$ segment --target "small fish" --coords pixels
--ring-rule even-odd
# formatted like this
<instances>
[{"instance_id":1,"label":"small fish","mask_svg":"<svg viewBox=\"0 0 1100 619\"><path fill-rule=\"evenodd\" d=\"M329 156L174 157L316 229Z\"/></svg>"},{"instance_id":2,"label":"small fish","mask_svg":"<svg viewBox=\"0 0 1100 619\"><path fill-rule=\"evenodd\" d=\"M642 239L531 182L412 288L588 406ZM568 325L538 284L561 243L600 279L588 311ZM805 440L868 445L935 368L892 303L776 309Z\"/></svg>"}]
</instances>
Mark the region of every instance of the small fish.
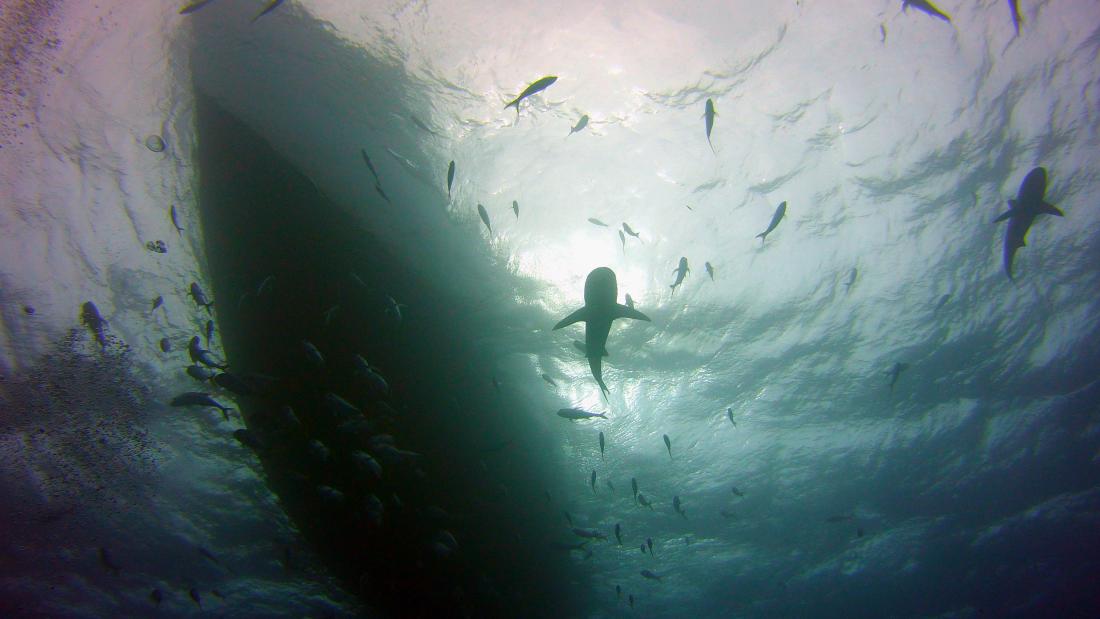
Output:
<instances>
[{"instance_id":1,"label":"small fish","mask_svg":"<svg viewBox=\"0 0 1100 619\"><path fill-rule=\"evenodd\" d=\"M619 236L624 254L625 254L625 239L624 232L621 230L618 231L618 236Z\"/></svg>"},{"instance_id":2,"label":"small fish","mask_svg":"<svg viewBox=\"0 0 1100 619\"><path fill-rule=\"evenodd\" d=\"M215 329L215 325L212 319L206 322L204 333L207 347L210 347L210 342L214 334Z\"/></svg>"},{"instance_id":3,"label":"small fish","mask_svg":"<svg viewBox=\"0 0 1100 619\"><path fill-rule=\"evenodd\" d=\"M722 508L719 513L722 517L726 519L732 519L736 517L735 513L729 510Z\"/></svg>"},{"instance_id":4,"label":"small fish","mask_svg":"<svg viewBox=\"0 0 1100 619\"><path fill-rule=\"evenodd\" d=\"M374 176L376 185L380 185L380 179L378 174L370 158L365 149L361 149L362 158L363 158L369 170L372 174Z\"/></svg>"},{"instance_id":5,"label":"small fish","mask_svg":"<svg viewBox=\"0 0 1100 619\"><path fill-rule=\"evenodd\" d=\"M631 593L628 597L629 606L632 610L634 607L634 598L632 594Z\"/></svg>"},{"instance_id":6,"label":"small fish","mask_svg":"<svg viewBox=\"0 0 1100 619\"><path fill-rule=\"evenodd\" d=\"M903 10L911 6L929 15L943 20L949 23L951 22L950 16L944 13L927 0L902 0Z\"/></svg>"},{"instance_id":7,"label":"small fish","mask_svg":"<svg viewBox=\"0 0 1100 619\"><path fill-rule=\"evenodd\" d=\"M378 480L382 478L383 471L381 465L369 454L364 451L356 451L351 454L351 458L359 474L364 478L369 477Z\"/></svg>"},{"instance_id":8,"label":"small fish","mask_svg":"<svg viewBox=\"0 0 1100 619\"><path fill-rule=\"evenodd\" d=\"M315 367L324 367L325 362L324 358L316 346L307 340L304 339L300 341L300 345L308 362Z\"/></svg>"},{"instance_id":9,"label":"small fish","mask_svg":"<svg viewBox=\"0 0 1100 619\"><path fill-rule=\"evenodd\" d=\"M593 494L596 494L596 471L594 468L591 473L590 480L590 486L592 490Z\"/></svg>"},{"instance_id":10,"label":"small fish","mask_svg":"<svg viewBox=\"0 0 1100 619\"><path fill-rule=\"evenodd\" d=\"M653 509L652 505L646 498L642 493L638 493L636 498L639 505Z\"/></svg>"},{"instance_id":11,"label":"small fish","mask_svg":"<svg viewBox=\"0 0 1100 619\"><path fill-rule=\"evenodd\" d=\"M332 320L340 308L340 305L337 304L325 310L322 314L324 321L324 323L326 326L330 324Z\"/></svg>"},{"instance_id":12,"label":"small fish","mask_svg":"<svg viewBox=\"0 0 1100 619\"><path fill-rule=\"evenodd\" d=\"M850 288L855 281L857 276L857 270L854 266L850 271L848 279L844 284L846 286L846 290L850 290Z\"/></svg>"},{"instance_id":13,"label":"small fish","mask_svg":"<svg viewBox=\"0 0 1100 619\"><path fill-rule=\"evenodd\" d=\"M371 388L375 395L389 395L389 389L388 383L377 368L373 367L361 356L357 354L353 356L353 361L355 368L354 375L365 380Z\"/></svg>"},{"instance_id":14,"label":"small fish","mask_svg":"<svg viewBox=\"0 0 1100 619\"><path fill-rule=\"evenodd\" d=\"M854 515L846 514L847 515L841 514L843 515L836 515L827 517L825 520L827 523L831 523L833 524L843 522L854 519Z\"/></svg>"},{"instance_id":15,"label":"small fish","mask_svg":"<svg viewBox=\"0 0 1100 619\"><path fill-rule=\"evenodd\" d=\"M739 490L736 486L732 486L731 491L733 494L739 497L744 497L744 496L743 492Z\"/></svg>"},{"instance_id":16,"label":"small fish","mask_svg":"<svg viewBox=\"0 0 1100 619\"><path fill-rule=\"evenodd\" d=\"M402 308L408 308L406 304L396 302L394 298L390 296L387 296L387 307L385 310L385 314L392 316L399 324L403 319Z\"/></svg>"},{"instance_id":17,"label":"small fish","mask_svg":"<svg viewBox=\"0 0 1100 619\"><path fill-rule=\"evenodd\" d=\"M704 263L705 269L711 280L714 281L714 274L715 272L713 267L709 261Z\"/></svg>"},{"instance_id":18,"label":"small fish","mask_svg":"<svg viewBox=\"0 0 1100 619\"><path fill-rule=\"evenodd\" d=\"M571 544L559 542L551 542L550 547L557 550L572 551L586 551L585 546L590 542L586 540L575 544Z\"/></svg>"},{"instance_id":19,"label":"small fish","mask_svg":"<svg viewBox=\"0 0 1100 619\"><path fill-rule=\"evenodd\" d=\"M621 600L621 587L620 585L616 585L616 590L617 600Z\"/></svg>"},{"instance_id":20,"label":"small fish","mask_svg":"<svg viewBox=\"0 0 1100 619\"><path fill-rule=\"evenodd\" d=\"M226 421L230 420L228 414L232 409L222 405L209 394L201 392L186 392L175 397L170 401L170 405L174 407L196 406L217 408L221 411Z\"/></svg>"},{"instance_id":21,"label":"small fish","mask_svg":"<svg viewBox=\"0 0 1100 619\"><path fill-rule=\"evenodd\" d=\"M318 485L315 490L317 494L324 502L335 505L343 504L346 498L344 493L337 489L327 485Z\"/></svg>"},{"instance_id":22,"label":"small fish","mask_svg":"<svg viewBox=\"0 0 1100 619\"><path fill-rule=\"evenodd\" d=\"M200 286L196 282L192 282L190 288L190 295L199 306L205 307L209 314L212 315L212 310L213 302L209 301Z\"/></svg>"},{"instance_id":23,"label":"small fish","mask_svg":"<svg viewBox=\"0 0 1100 619\"><path fill-rule=\"evenodd\" d=\"M591 223L598 226L604 227L608 227L608 224L605 223L599 219L597 218L591 217L587 219Z\"/></svg>"},{"instance_id":24,"label":"small fish","mask_svg":"<svg viewBox=\"0 0 1100 619\"><path fill-rule=\"evenodd\" d=\"M614 492L615 488L612 482L608 479L609 480L605 480L605 484L611 492Z\"/></svg>"},{"instance_id":25,"label":"small fish","mask_svg":"<svg viewBox=\"0 0 1100 619\"><path fill-rule=\"evenodd\" d=\"M278 6L282 4L284 0L272 0L263 10L252 19L252 23L253 22L275 10Z\"/></svg>"},{"instance_id":26,"label":"small fish","mask_svg":"<svg viewBox=\"0 0 1100 619\"><path fill-rule=\"evenodd\" d=\"M615 536L617 541L618 545L622 546L623 544L621 534L621 523L616 523L614 529Z\"/></svg>"},{"instance_id":27,"label":"small fish","mask_svg":"<svg viewBox=\"0 0 1100 619\"><path fill-rule=\"evenodd\" d=\"M448 198L451 199L451 193L454 179L455 175L455 161L451 160L448 165L447 178L447 182Z\"/></svg>"},{"instance_id":28,"label":"small fish","mask_svg":"<svg viewBox=\"0 0 1100 619\"><path fill-rule=\"evenodd\" d=\"M689 272L690 271L686 257L681 257L677 268L672 271L676 274L676 279L674 283L669 286L674 292L677 287L681 285L684 279Z\"/></svg>"},{"instance_id":29,"label":"small fish","mask_svg":"<svg viewBox=\"0 0 1100 619\"><path fill-rule=\"evenodd\" d=\"M184 15L193 13L197 11L213 1L214 0L199 0L188 5L181 9L179 12L180 15Z\"/></svg>"},{"instance_id":30,"label":"small fish","mask_svg":"<svg viewBox=\"0 0 1100 619\"><path fill-rule=\"evenodd\" d=\"M583 420L597 417L607 419L606 413L591 413L580 409L572 408L562 408L557 413L558 416L570 420Z\"/></svg>"},{"instance_id":31,"label":"small fish","mask_svg":"<svg viewBox=\"0 0 1100 619\"><path fill-rule=\"evenodd\" d=\"M787 206L787 202L783 201L777 208L773 215L773 217L766 230L755 237L757 238L761 238L763 244L766 239L766 236L776 228L785 215Z\"/></svg>"},{"instance_id":32,"label":"small fish","mask_svg":"<svg viewBox=\"0 0 1100 619\"><path fill-rule=\"evenodd\" d=\"M934 313L941 309L947 302L950 298L952 294L948 293L941 296L938 300L934 308Z\"/></svg>"},{"instance_id":33,"label":"small fish","mask_svg":"<svg viewBox=\"0 0 1100 619\"><path fill-rule=\"evenodd\" d=\"M252 383L237 375L226 372L217 374L211 379L214 383L223 389L240 396L249 396L256 395L257 389Z\"/></svg>"},{"instance_id":34,"label":"small fish","mask_svg":"<svg viewBox=\"0 0 1100 619\"><path fill-rule=\"evenodd\" d=\"M161 350L166 353L172 351L172 345L170 340L167 336L160 339L159 345Z\"/></svg>"},{"instance_id":35,"label":"small fish","mask_svg":"<svg viewBox=\"0 0 1100 619\"><path fill-rule=\"evenodd\" d=\"M712 99L708 98L705 105L705 109L704 113L706 133L708 144L712 149L714 153L714 148L710 138L714 123L714 119L717 115L714 104Z\"/></svg>"},{"instance_id":36,"label":"small fish","mask_svg":"<svg viewBox=\"0 0 1100 619\"><path fill-rule=\"evenodd\" d=\"M374 187L377 193L388 203L392 205L392 201L385 192L382 187L380 183L376 183Z\"/></svg>"},{"instance_id":37,"label":"small fish","mask_svg":"<svg viewBox=\"0 0 1100 619\"><path fill-rule=\"evenodd\" d=\"M541 378L551 386L555 388L557 387L557 385L553 378L546 373L541 374Z\"/></svg>"},{"instance_id":38,"label":"small fish","mask_svg":"<svg viewBox=\"0 0 1100 619\"><path fill-rule=\"evenodd\" d=\"M589 539L593 539L606 540L606 536L599 531L595 529L572 528L572 532L577 536Z\"/></svg>"},{"instance_id":39,"label":"small fish","mask_svg":"<svg viewBox=\"0 0 1100 619\"><path fill-rule=\"evenodd\" d=\"M601 457L603 457L605 452L605 440L604 433L601 431L598 436L599 447L600 449Z\"/></svg>"},{"instance_id":40,"label":"small fish","mask_svg":"<svg viewBox=\"0 0 1100 619\"><path fill-rule=\"evenodd\" d=\"M519 215L519 208L518 201L513 200L512 207L513 210L516 218L518 219Z\"/></svg>"},{"instance_id":41,"label":"small fish","mask_svg":"<svg viewBox=\"0 0 1100 619\"><path fill-rule=\"evenodd\" d=\"M522 100L547 88L557 80L557 76L546 76L532 83L522 91L520 95L510 102L506 104L504 109L511 107L515 107L518 115L519 111L519 105Z\"/></svg>"},{"instance_id":42,"label":"small fish","mask_svg":"<svg viewBox=\"0 0 1100 619\"><path fill-rule=\"evenodd\" d=\"M646 547L644 543L641 543L639 548L642 554L646 554Z\"/></svg>"},{"instance_id":43,"label":"small fish","mask_svg":"<svg viewBox=\"0 0 1100 619\"><path fill-rule=\"evenodd\" d=\"M678 495L675 495L673 501L674 512L675 511L684 518L687 519L686 513L683 508L682 503Z\"/></svg>"},{"instance_id":44,"label":"small fish","mask_svg":"<svg viewBox=\"0 0 1100 619\"><path fill-rule=\"evenodd\" d=\"M1016 36L1019 36L1020 32L1020 26L1022 19L1018 4L1018 0L1007 0L1010 8L1012 19L1015 29Z\"/></svg>"},{"instance_id":45,"label":"small fish","mask_svg":"<svg viewBox=\"0 0 1100 619\"><path fill-rule=\"evenodd\" d=\"M149 595L149 599L159 608L160 603L163 601L163 593L158 589L154 588Z\"/></svg>"},{"instance_id":46,"label":"small fish","mask_svg":"<svg viewBox=\"0 0 1100 619\"><path fill-rule=\"evenodd\" d=\"M423 121L416 116L410 114L409 117L410 120L416 127L429 134L438 137L443 137L431 128Z\"/></svg>"},{"instance_id":47,"label":"small fish","mask_svg":"<svg viewBox=\"0 0 1100 619\"><path fill-rule=\"evenodd\" d=\"M646 542L650 555L653 555L653 543L652 539L653 538L647 537Z\"/></svg>"},{"instance_id":48,"label":"small fish","mask_svg":"<svg viewBox=\"0 0 1100 619\"><path fill-rule=\"evenodd\" d=\"M661 577L651 571L647 569L643 569L640 573L644 578L652 580L661 581Z\"/></svg>"},{"instance_id":49,"label":"small fish","mask_svg":"<svg viewBox=\"0 0 1100 619\"><path fill-rule=\"evenodd\" d=\"M635 501L637 501L638 493L638 485L636 479L632 477L631 480L632 493Z\"/></svg>"},{"instance_id":50,"label":"small fish","mask_svg":"<svg viewBox=\"0 0 1100 619\"><path fill-rule=\"evenodd\" d=\"M341 420L348 419L357 419L362 416L362 411L343 398L336 394L331 392L326 392L324 397L327 405L330 411L336 418Z\"/></svg>"},{"instance_id":51,"label":"small fish","mask_svg":"<svg viewBox=\"0 0 1100 619\"><path fill-rule=\"evenodd\" d=\"M113 561L108 551L105 547L99 547L99 559L103 567L117 576L120 574L121 568L115 563Z\"/></svg>"},{"instance_id":52,"label":"small fish","mask_svg":"<svg viewBox=\"0 0 1100 619\"><path fill-rule=\"evenodd\" d=\"M891 376L889 386L891 393L902 372L909 368L908 364L896 362L892 368L887 373Z\"/></svg>"},{"instance_id":53,"label":"small fish","mask_svg":"<svg viewBox=\"0 0 1100 619\"><path fill-rule=\"evenodd\" d=\"M82 324L90 330L101 347L105 347L106 343L104 328L108 323L101 315L98 309L93 302L87 301L82 305L81 320Z\"/></svg>"},{"instance_id":54,"label":"small fish","mask_svg":"<svg viewBox=\"0 0 1100 619\"><path fill-rule=\"evenodd\" d=\"M625 222L622 223L622 228L625 233L641 241L639 233L633 230L629 224Z\"/></svg>"},{"instance_id":55,"label":"small fish","mask_svg":"<svg viewBox=\"0 0 1100 619\"><path fill-rule=\"evenodd\" d=\"M589 119L587 115L582 115L575 126L572 127L568 137L575 133L580 131L584 129L588 123Z\"/></svg>"},{"instance_id":56,"label":"small fish","mask_svg":"<svg viewBox=\"0 0 1100 619\"><path fill-rule=\"evenodd\" d=\"M214 564L220 567L225 567L219 559L209 550L202 546L196 546L196 550L198 554L205 558Z\"/></svg>"},{"instance_id":57,"label":"small fish","mask_svg":"<svg viewBox=\"0 0 1100 619\"><path fill-rule=\"evenodd\" d=\"M152 312L163 306L164 300L163 296L157 296L154 300L152 305L151 312Z\"/></svg>"},{"instance_id":58,"label":"small fish","mask_svg":"<svg viewBox=\"0 0 1100 619\"><path fill-rule=\"evenodd\" d=\"M201 348L199 336L193 336L189 343L189 354L190 358L193 363L199 363L208 367L224 370L228 368L227 364L220 363L214 357L212 353L208 350Z\"/></svg>"},{"instance_id":59,"label":"small fish","mask_svg":"<svg viewBox=\"0 0 1100 619\"><path fill-rule=\"evenodd\" d=\"M492 235L492 231L490 222L488 214L484 206L480 202L477 206L479 216L482 221L486 227L490 235Z\"/></svg>"},{"instance_id":60,"label":"small fish","mask_svg":"<svg viewBox=\"0 0 1100 619\"><path fill-rule=\"evenodd\" d=\"M195 588L191 588L189 591L189 596L196 604L201 610L202 608L201 597L199 591Z\"/></svg>"},{"instance_id":61,"label":"small fish","mask_svg":"<svg viewBox=\"0 0 1100 619\"><path fill-rule=\"evenodd\" d=\"M216 370L208 368L198 364L194 364L187 367L186 371L188 375L197 380L202 381L210 380L217 374Z\"/></svg>"},{"instance_id":62,"label":"small fish","mask_svg":"<svg viewBox=\"0 0 1100 619\"><path fill-rule=\"evenodd\" d=\"M266 290L270 289L275 279L275 275L267 275L259 284L256 289L256 296L260 298Z\"/></svg>"},{"instance_id":63,"label":"small fish","mask_svg":"<svg viewBox=\"0 0 1100 619\"><path fill-rule=\"evenodd\" d=\"M326 463L329 459L330 453L327 447L320 440L314 439L307 444L307 451L314 460L322 464Z\"/></svg>"},{"instance_id":64,"label":"small fish","mask_svg":"<svg viewBox=\"0 0 1100 619\"><path fill-rule=\"evenodd\" d=\"M736 422L734 419L733 415L732 408L727 408L727 417L732 425L735 427L737 426Z\"/></svg>"},{"instance_id":65,"label":"small fish","mask_svg":"<svg viewBox=\"0 0 1100 619\"><path fill-rule=\"evenodd\" d=\"M665 433L662 438L671 459L672 459L671 448L671 444L669 436Z\"/></svg>"}]
</instances>

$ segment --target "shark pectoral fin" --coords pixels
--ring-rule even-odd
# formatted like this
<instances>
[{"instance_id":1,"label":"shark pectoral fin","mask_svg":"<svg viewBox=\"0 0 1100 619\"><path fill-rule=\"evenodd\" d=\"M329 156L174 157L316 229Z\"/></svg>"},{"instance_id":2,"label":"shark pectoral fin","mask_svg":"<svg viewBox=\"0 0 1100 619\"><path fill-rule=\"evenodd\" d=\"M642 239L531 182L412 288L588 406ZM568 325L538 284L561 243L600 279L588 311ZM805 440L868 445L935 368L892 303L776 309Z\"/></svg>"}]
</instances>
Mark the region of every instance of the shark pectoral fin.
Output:
<instances>
[{"instance_id":1,"label":"shark pectoral fin","mask_svg":"<svg viewBox=\"0 0 1100 619\"><path fill-rule=\"evenodd\" d=\"M615 318L628 318L638 320L648 321L652 322L650 318L638 310L622 304L617 304Z\"/></svg>"},{"instance_id":2,"label":"shark pectoral fin","mask_svg":"<svg viewBox=\"0 0 1100 619\"><path fill-rule=\"evenodd\" d=\"M577 322L586 320L586 307L583 307L573 312L557 323L552 330L557 330Z\"/></svg>"},{"instance_id":3,"label":"shark pectoral fin","mask_svg":"<svg viewBox=\"0 0 1100 619\"><path fill-rule=\"evenodd\" d=\"M1012 217L1014 213L1014 210L1010 210L995 218L992 223L998 223L1006 220Z\"/></svg>"},{"instance_id":4,"label":"shark pectoral fin","mask_svg":"<svg viewBox=\"0 0 1100 619\"><path fill-rule=\"evenodd\" d=\"M1064 216L1063 212L1055 206L1045 202L1044 201L1041 205L1040 209L1042 213L1058 216Z\"/></svg>"}]
</instances>

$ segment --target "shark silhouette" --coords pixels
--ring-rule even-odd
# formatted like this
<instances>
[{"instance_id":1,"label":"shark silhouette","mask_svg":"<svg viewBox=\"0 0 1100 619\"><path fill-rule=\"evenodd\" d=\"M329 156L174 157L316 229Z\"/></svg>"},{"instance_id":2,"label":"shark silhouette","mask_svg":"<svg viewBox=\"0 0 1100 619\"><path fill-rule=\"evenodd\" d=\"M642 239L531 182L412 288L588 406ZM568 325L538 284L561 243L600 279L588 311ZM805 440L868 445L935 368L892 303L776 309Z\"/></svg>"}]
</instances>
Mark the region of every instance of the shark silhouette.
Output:
<instances>
[{"instance_id":1,"label":"shark silhouette","mask_svg":"<svg viewBox=\"0 0 1100 619\"><path fill-rule=\"evenodd\" d=\"M1003 261L1005 272L1009 279L1013 281L1012 266L1015 252L1026 245L1025 238L1036 217L1040 214L1063 216L1063 212L1044 200L1046 185L1046 170L1042 167L1036 167L1029 172L1020 186L1016 200L1008 200L1009 210L995 219L993 223L1008 220L1004 242Z\"/></svg>"},{"instance_id":2,"label":"shark silhouette","mask_svg":"<svg viewBox=\"0 0 1100 619\"><path fill-rule=\"evenodd\" d=\"M614 272L606 267L600 267L591 271L586 279L584 293L585 306L566 316L552 328L556 330L580 321L586 322L585 348L592 375L605 395L610 391L602 379L602 357L607 356L606 343L612 321L618 318L629 318L639 320L650 321L649 317L639 311L625 305L617 303L617 280Z\"/></svg>"}]
</instances>

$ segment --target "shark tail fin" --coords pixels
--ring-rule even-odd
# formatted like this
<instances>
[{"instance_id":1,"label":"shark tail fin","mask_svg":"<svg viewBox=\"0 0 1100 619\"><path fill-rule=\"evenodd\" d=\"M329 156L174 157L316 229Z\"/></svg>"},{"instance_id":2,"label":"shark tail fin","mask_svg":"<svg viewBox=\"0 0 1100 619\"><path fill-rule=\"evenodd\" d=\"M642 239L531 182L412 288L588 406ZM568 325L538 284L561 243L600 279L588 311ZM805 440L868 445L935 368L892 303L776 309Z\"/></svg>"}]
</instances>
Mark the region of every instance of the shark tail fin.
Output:
<instances>
[{"instance_id":1,"label":"shark tail fin","mask_svg":"<svg viewBox=\"0 0 1100 619\"><path fill-rule=\"evenodd\" d=\"M651 321L651 319L643 313L631 307L621 304L617 304L615 310L614 318L627 318L645 321Z\"/></svg>"},{"instance_id":2,"label":"shark tail fin","mask_svg":"<svg viewBox=\"0 0 1100 619\"><path fill-rule=\"evenodd\" d=\"M564 318L555 325L552 330L557 330L577 322L587 320L587 316L586 307L583 307L573 312Z\"/></svg>"},{"instance_id":3,"label":"shark tail fin","mask_svg":"<svg viewBox=\"0 0 1100 619\"><path fill-rule=\"evenodd\" d=\"M1040 211L1046 214L1058 216L1064 216L1064 213L1059 209L1057 207L1046 202L1043 202L1040 207Z\"/></svg>"},{"instance_id":4,"label":"shark tail fin","mask_svg":"<svg viewBox=\"0 0 1100 619\"><path fill-rule=\"evenodd\" d=\"M762 242L762 244L765 242L768 232L764 232L757 235L753 238L760 238Z\"/></svg>"}]
</instances>

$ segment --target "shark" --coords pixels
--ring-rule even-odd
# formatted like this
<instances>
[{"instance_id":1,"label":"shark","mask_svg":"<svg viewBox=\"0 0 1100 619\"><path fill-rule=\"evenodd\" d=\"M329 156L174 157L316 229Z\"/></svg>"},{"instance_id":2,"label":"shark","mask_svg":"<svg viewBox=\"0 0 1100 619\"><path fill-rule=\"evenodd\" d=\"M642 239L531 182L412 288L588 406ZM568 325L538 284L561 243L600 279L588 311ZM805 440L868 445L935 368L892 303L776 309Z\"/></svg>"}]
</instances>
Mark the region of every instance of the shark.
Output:
<instances>
[{"instance_id":1,"label":"shark","mask_svg":"<svg viewBox=\"0 0 1100 619\"><path fill-rule=\"evenodd\" d=\"M585 280L584 295L585 305L571 313L556 324L552 330L557 330L577 322L586 322L585 343L586 354L592 374L605 397L610 392L602 377L602 357L608 356L606 343L612 322L618 318L627 318L646 321L652 321L649 317L637 310L617 302L617 279L614 271L606 267L598 267L590 272Z\"/></svg>"},{"instance_id":2,"label":"shark","mask_svg":"<svg viewBox=\"0 0 1100 619\"><path fill-rule=\"evenodd\" d=\"M1004 241L1003 256L1004 269L1009 279L1014 281L1012 266L1015 252L1026 245L1025 238L1036 217L1041 214L1065 216L1061 210L1045 201L1045 193L1047 181L1047 174L1044 167L1036 167L1029 172L1021 184L1016 200L1008 200L1009 210L995 219L994 223L1008 220Z\"/></svg>"}]
</instances>

